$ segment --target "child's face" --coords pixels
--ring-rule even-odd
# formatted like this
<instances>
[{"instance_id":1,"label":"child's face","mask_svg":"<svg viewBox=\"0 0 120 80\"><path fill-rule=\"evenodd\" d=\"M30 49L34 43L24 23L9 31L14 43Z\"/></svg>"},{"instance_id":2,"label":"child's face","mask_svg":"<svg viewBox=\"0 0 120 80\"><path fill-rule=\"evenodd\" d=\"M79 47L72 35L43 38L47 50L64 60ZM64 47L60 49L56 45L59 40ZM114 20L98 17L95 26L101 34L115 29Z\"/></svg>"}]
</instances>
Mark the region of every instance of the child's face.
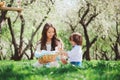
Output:
<instances>
[{"instance_id":1,"label":"child's face","mask_svg":"<svg viewBox=\"0 0 120 80\"><path fill-rule=\"evenodd\" d=\"M74 41L70 40L71 45L73 46L77 45L76 44Z\"/></svg>"},{"instance_id":2,"label":"child's face","mask_svg":"<svg viewBox=\"0 0 120 80\"><path fill-rule=\"evenodd\" d=\"M50 27L47 32L47 37L48 39L52 39L55 33L53 28Z\"/></svg>"}]
</instances>

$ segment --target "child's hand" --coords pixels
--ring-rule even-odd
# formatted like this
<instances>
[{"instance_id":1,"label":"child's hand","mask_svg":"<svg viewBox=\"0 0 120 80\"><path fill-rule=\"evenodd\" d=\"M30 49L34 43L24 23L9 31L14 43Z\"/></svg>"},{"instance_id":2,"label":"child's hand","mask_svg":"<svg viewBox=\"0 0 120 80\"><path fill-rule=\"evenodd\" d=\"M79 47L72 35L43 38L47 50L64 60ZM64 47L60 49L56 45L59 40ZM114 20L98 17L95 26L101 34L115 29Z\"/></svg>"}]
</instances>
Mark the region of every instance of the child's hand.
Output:
<instances>
[{"instance_id":1,"label":"child's hand","mask_svg":"<svg viewBox=\"0 0 120 80\"><path fill-rule=\"evenodd\" d=\"M67 61L68 57L67 53L61 53L61 61L63 64L67 64Z\"/></svg>"},{"instance_id":2,"label":"child's hand","mask_svg":"<svg viewBox=\"0 0 120 80\"><path fill-rule=\"evenodd\" d=\"M61 61L63 64L67 64L67 60L65 58L61 58Z\"/></svg>"}]
</instances>

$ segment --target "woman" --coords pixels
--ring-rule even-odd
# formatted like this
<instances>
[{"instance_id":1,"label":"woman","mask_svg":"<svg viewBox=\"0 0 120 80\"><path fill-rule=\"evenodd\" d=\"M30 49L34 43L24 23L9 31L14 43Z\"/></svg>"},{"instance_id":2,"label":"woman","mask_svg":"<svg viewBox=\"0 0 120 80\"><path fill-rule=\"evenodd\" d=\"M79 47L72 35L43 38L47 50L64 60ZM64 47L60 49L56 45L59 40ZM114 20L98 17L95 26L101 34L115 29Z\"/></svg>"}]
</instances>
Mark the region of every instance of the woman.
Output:
<instances>
[{"instance_id":1,"label":"woman","mask_svg":"<svg viewBox=\"0 0 120 80\"><path fill-rule=\"evenodd\" d=\"M58 51L58 50L63 48L62 45L61 41L57 38L56 30L53 26L52 24L48 23L46 23L43 28L42 34L41 38L38 43L36 49L37 52L41 52L42 50L51 51ZM45 64L48 68L49 65L50 67L53 66L59 66L57 59L56 61ZM41 64L41 63L37 61L34 65L33 63L33 66L38 67L43 66L43 64Z\"/></svg>"}]
</instances>

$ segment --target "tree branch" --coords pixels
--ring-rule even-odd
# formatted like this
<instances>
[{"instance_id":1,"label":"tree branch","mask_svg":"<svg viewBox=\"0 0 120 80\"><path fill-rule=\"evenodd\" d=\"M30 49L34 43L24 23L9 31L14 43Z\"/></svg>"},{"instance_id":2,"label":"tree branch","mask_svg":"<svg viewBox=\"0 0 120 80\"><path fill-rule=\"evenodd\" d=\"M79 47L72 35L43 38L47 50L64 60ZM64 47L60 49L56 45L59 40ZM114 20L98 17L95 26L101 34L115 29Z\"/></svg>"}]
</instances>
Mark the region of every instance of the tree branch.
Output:
<instances>
[{"instance_id":1,"label":"tree branch","mask_svg":"<svg viewBox=\"0 0 120 80\"><path fill-rule=\"evenodd\" d=\"M74 28L72 24L70 23L72 22L65 21L65 23L69 25L72 31L74 32Z\"/></svg>"},{"instance_id":2,"label":"tree branch","mask_svg":"<svg viewBox=\"0 0 120 80\"><path fill-rule=\"evenodd\" d=\"M84 25L84 19L85 17L89 12L90 3L87 3L87 8L83 15L82 15L81 19L79 23L82 23L80 24Z\"/></svg>"},{"instance_id":3,"label":"tree branch","mask_svg":"<svg viewBox=\"0 0 120 80\"><path fill-rule=\"evenodd\" d=\"M94 38L91 42L90 45L91 47L93 43L94 44L97 40L98 36L97 36L95 37Z\"/></svg>"},{"instance_id":4,"label":"tree branch","mask_svg":"<svg viewBox=\"0 0 120 80\"><path fill-rule=\"evenodd\" d=\"M96 14L94 14L90 17L88 21L85 25L88 26L88 24L99 14L94 13Z\"/></svg>"},{"instance_id":5,"label":"tree branch","mask_svg":"<svg viewBox=\"0 0 120 80\"><path fill-rule=\"evenodd\" d=\"M83 8L82 6L78 11L78 17L81 17L81 14L80 13Z\"/></svg>"},{"instance_id":6,"label":"tree branch","mask_svg":"<svg viewBox=\"0 0 120 80\"><path fill-rule=\"evenodd\" d=\"M50 0L52 4L53 6L55 2L55 0Z\"/></svg>"},{"instance_id":7,"label":"tree branch","mask_svg":"<svg viewBox=\"0 0 120 80\"><path fill-rule=\"evenodd\" d=\"M27 53L24 54L27 56L28 60L30 59Z\"/></svg>"},{"instance_id":8,"label":"tree branch","mask_svg":"<svg viewBox=\"0 0 120 80\"><path fill-rule=\"evenodd\" d=\"M7 18L8 22L9 29L11 34L12 40L12 42L14 46L14 48L18 48L15 38L14 32L11 25L11 19L9 18Z\"/></svg>"},{"instance_id":9,"label":"tree branch","mask_svg":"<svg viewBox=\"0 0 120 80\"><path fill-rule=\"evenodd\" d=\"M20 14L21 26L20 39L19 47L19 51L23 50L22 49L23 43L23 34L24 30L25 20L24 21L23 15ZM21 53L21 52L20 51L20 53Z\"/></svg>"}]
</instances>

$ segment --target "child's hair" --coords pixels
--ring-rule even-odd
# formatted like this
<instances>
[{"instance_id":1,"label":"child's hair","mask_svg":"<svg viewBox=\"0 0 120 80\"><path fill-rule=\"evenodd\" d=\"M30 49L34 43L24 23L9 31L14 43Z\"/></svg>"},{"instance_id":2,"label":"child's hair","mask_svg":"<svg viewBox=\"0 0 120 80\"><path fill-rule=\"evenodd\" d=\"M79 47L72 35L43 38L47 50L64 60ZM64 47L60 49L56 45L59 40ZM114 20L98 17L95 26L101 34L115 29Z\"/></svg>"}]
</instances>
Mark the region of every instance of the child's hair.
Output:
<instances>
[{"instance_id":1,"label":"child's hair","mask_svg":"<svg viewBox=\"0 0 120 80\"><path fill-rule=\"evenodd\" d=\"M52 44L51 45L52 49L50 50L55 50L55 47L58 45L57 42L60 41L57 37L55 26L54 28L53 25L50 23L46 23L43 28L42 35L41 40L40 38L41 44L41 49L39 50L46 50L46 46L47 38L47 32L50 27L54 29L54 33L55 33L52 39Z\"/></svg>"},{"instance_id":2,"label":"child's hair","mask_svg":"<svg viewBox=\"0 0 120 80\"><path fill-rule=\"evenodd\" d=\"M77 45L82 45L82 35L79 33L72 33L69 38L70 41L74 41Z\"/></svg>"}]
</instances>

